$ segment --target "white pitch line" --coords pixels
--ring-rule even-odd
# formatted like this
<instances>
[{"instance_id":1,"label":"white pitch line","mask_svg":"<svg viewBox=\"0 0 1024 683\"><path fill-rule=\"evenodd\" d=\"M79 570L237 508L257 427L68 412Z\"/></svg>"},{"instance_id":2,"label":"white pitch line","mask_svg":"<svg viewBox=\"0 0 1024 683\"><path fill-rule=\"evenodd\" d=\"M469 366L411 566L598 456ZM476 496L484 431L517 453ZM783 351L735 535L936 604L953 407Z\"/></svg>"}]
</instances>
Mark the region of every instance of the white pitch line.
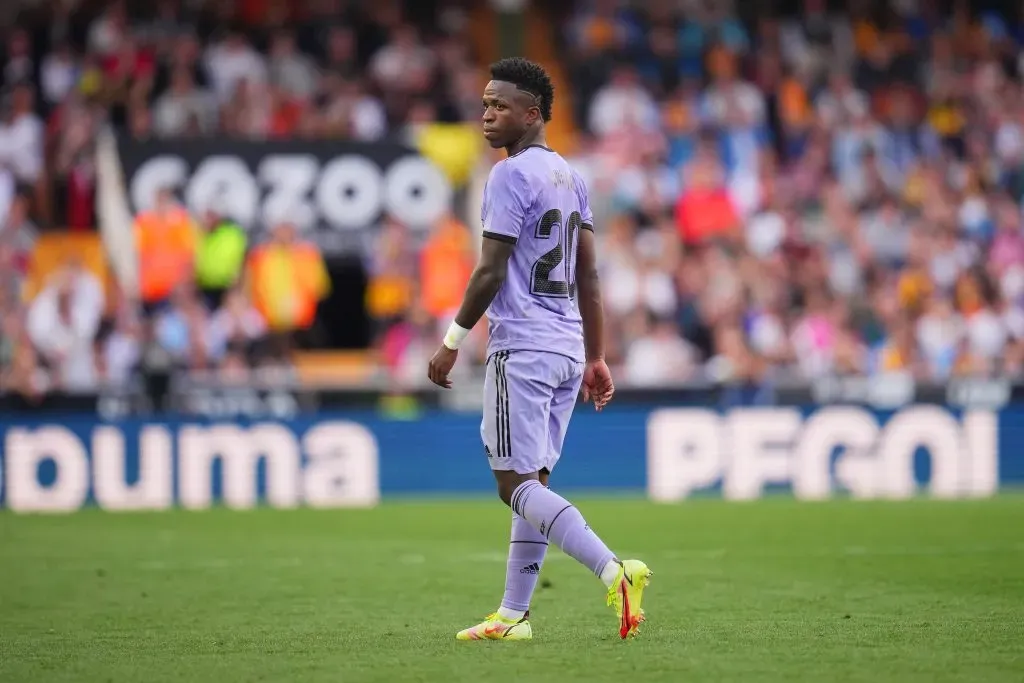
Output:
<instances>
[{"instance_id":1,"label":"white pitch line","mask_svg":"<svg viewBox=\"0 0 1024 683\"><path fill-rule=\"evenodd\" d=\"M181 563L169 563L161 561L145 561L136 565L137 569L145 571L179 571L216 570L247 566L258 563L262 566L283 567L295 567L303 565L304 561L297 557L282 558L263 560L257 562L251 559L243 558L212 558L195 562Z\"/></svg>"},{"instance_id":2,"label":"white pitch line","mask_svg":"<svg viewBox=\"0 0 1024 683\"><path fill-rule=\"evenodd\" d=\"M683 550L672 550L661 553L652 553L651 557L663 557L669 559L716 559L729 555L747 559L766 558L823 557L854 556L945 556L989 554L1004 552L1024 552L1024 543L1002 545L994 544L955 547L933 546L876 548L855 545L838 548L798 549L781 551L751 552L741 548L726 549L722 548Z\"/></svg>"},{"instance_id":3,"label":"white pitch line","mask_svg":"<svg viewBox=\"0 0 1024 683\"><path fill-rule=\"evenodd\" d=\"M623 553L624 557L637 556L656 560L707 561L719 560L727 556L742 559L857 557L916 556L943 557L1000 553L1024 553L1024 543L1009 544L984 544L965 546L870 547L853 545L837 548L797 549L762 552L740 548L681 549L647 553ZM161 560L142 561L135 565L137 570L154 572L177 571L209 571L258 565L273 567L298 567L310 563L299 556L268 559L238 558L211 558L193 562L169 562ZM490 551L451 556L446 554L443 559L490 564L504 564L507 560L506 552ZM428 555L407 552L394 558L397 563L405 565L419 565L429 561ZM88 571L93 567L64 564L52 569L67 571ZM545 561L564 561L570 558L562 552L549 552ZM332 561L328 560L322 563L329 566Z\"/></svg>"}]
</instances>

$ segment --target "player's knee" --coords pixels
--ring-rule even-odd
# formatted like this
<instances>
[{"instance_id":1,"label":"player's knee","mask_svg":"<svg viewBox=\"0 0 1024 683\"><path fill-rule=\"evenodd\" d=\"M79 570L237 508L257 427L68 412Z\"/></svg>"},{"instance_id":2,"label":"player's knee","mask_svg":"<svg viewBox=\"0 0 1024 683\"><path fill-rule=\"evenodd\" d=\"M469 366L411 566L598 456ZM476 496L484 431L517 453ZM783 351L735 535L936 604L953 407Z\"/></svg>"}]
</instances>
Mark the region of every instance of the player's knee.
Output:
<instances>
[{"instance_id":1,"label":"player's knee","mask_svg":"<svg viewBox=\"0 0 1024 683\"><path fill-rule=\"evenodd\" d=\"M515 488L510 489L509 487L502 484L498 484L498 498L502 499L502 503L512 508L512 493L514 492Z\"/></svg>"},{"instance_id":2,"label":"player's knee","mask_svg":"<svg viewBox=\"0 0 1024 683\"><path fill-rule=\"evenodd\" d=\"M511 502L513 494L522 483L528 480L537 479L537 474L520 474L514 471L495 471L495 474L499 498L507 505L511 506Z\"/></svg>"},{"instance_id":3,"label":"player's knee","mask_svg":"<svg viewBox=\"0 0 1024 683\"><path fill-rule=\"evenodd\" d=\"M511 500L514 492L518 485L518 483L507 480L503 480L498 482L498 496L505 504L511 507Z\"/></svg>"}]
</instances>

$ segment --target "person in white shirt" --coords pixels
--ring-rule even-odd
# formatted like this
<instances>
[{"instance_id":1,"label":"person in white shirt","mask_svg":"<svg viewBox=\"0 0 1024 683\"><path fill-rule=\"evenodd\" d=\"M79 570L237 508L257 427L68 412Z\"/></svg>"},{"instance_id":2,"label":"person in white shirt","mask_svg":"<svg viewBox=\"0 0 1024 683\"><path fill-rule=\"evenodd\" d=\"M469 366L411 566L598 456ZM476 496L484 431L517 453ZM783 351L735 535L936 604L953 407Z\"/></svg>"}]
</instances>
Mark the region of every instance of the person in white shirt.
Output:
<instances>
[{"instance_id":1,"label":"person in white shirt","mask_svg":"<svg viewBox=\"0 0 1024 683\"><path fill-rule=\"evenodd\" d=\"M0 223L5 223L15 197L16 191L16 186L14 176L4 163L0 162Z\"/></svg>"},{"instance_id":2,"label":"person in white shirt","mask_svg":"<svg viewBox=\"0 0 1024 683\"><path fill-rule=\"evenodd\" d=\"M630 343L625 357L624 374L632 384L643 386L654 386L667 385L685 380L693 371L696 358L695 350L679 335L677 327L673 321L656 317L651 313L647 313L646 333Z\"/></svg>"},{"instance_id":3,"label":"person in white shirt","mask_svg":"<svg viewBox=\"0 0 1024 683\"><path fill-rule=\"evenodd\" d=\"M223 360L233 352L245 354L252 344L264 336L267 331L266 323L260 314L247 298L241 289L236 288L228 291L223 304L209 320L205 332L207 345L213 360Z\"/></svg>"},{"instance_id":4,"label":"person in white shirt","mask_svg":"<svg viewBox=\"0 0 1024 683\"><path fill-rule=\"evenodd\" d=\"M215 94L220 102L227 102L234 96L240 83L261 84L267 82L267 66L262 56L252 48L243 35L233 31L227 35L224 40L211 46L206 52L205 62Z\"/></svg>"},{"instance_id":5,"label":"person in white shirt","mask_svg":"<svg viewBox=\"0 0 1024 683\"><path fill-rule=\"evenodd\" d=\"M40 75L41 96L46 103L51 106L56 106L63 101L70 91L75 87L82 70L80 65L76 60L70 44L66 42L62 42L43 59Z\"/></svg>"},{"instance_id":6,"label":"person in white shirt","mask_svg":"<svg viewBox=\"0 0 1024 683\"><path fill-rule=\"evenodd\" d=\"M215 108L212 97L206 92L196 87L192 74L187 68L180 66L172 70L169 89L158 98L153 108L153 127L156 134L161 137L175 137L184 135L188 129L190 121L196 120L204 133L212 132L215 121Z\"/></svg>"},{"instance_id":7,"label":"person in white shirt","mask_svg":"<svg viewBox=\"0 0 1024 683\"><path fill-rule=\"evenodd\" d=\"M599 138L630 126L645 130L656 130L661 124L660 111L649 92L642 84L634 69L624 66L615 70L610 81L598 91L591 103L588 117L590 131Z\"/></svg>"},{"instance_id":8,"label":"person in white shirt","mask_svg":"<svg viewBox=\"0 0 1024 683\"><path fill-rule=\"evenodd\" d=\"M370 60L369 69L372 76L381 87L389 90L414 91L433 71L435 64L435 56L433 52L421 44L416 29L410 25L401 25L394 30L390 41L376 52Z\"/></svg>"},{"instance_id":9,"label":"person in white shirt","mask_svg":"<svg viewBox=\"0 0 1024 683\"><path fill-rule=\"evenodd\" d=\"M104 307L104 293L98 279L84 268L78 260L72 260L56 274L50 284L33 300L28 313L27 326L29 337L35 347L52 368L60 387L68 391L87 390L95 387L98 380L94 342Z\"/></svg>"},{"instance_id":10,"label":"person in white shirt","mask_svg":"<svg viewBox=\"0 0 1024 683\"><path fill-rule=\"evenodd\" d=\"M313 96L317 88L319 73L312 59L297 49L295 34L287 30L282 30L273 37L270 51L269 68L269 75L272 84L279 87L293 97L305 100Z\"/></svg>"},{"instance_id":11,"label":"person in white shirt","mask_svg":"<svg viewBox=\"0 0 1024 683\"><path fill-rule=\"evenodd\" d=\"M12 83L29 82L35 78L35 62L32 47L32 40L28 32L20 28L12 31L7 38L6 62L2 70L2 76L5 83Z\"/></svg>"},{"instance_id":12,"label":"person in white shirt","mask_svg":"<svg viewBox=\"0 0 1024 683\"><path fill-rule=\"evenodd\" d=\"M6 166L13 174L18 183L33 185L37 182L42 171L44 159L44 125L33 110L34 93L31 85L21 84L14 87L10 94L9 109L0 124L0 165Z\"/></svg>"},{"instance_id":13,"label":"person in white shirt","mask_svg":"<svg viewBox=\"0 0 1024 683\"><path fill-rule=\"evenodd\" d=\"M128 31L127 13L124 2L118 1L110 4L106 11L90 25L87 40L89 51L101 55L113 54L117 50Z\"/></svg>"}]
</instances>

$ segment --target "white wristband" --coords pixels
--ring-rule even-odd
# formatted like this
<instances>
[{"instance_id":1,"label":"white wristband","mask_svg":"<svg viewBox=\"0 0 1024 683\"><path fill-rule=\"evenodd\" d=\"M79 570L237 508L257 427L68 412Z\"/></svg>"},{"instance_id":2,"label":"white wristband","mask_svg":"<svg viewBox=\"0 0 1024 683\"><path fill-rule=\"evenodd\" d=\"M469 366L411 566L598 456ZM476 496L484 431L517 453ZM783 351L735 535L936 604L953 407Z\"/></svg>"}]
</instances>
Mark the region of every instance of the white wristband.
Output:
<instances>
[{"instance_id":1,"label":"white wristband","mask_svg":"<svg viewBox=\"0 0 1024 683\"><path fill-rule=\"evenodd\" d=\"M470 330L462 327L453 321L450 325L443 340L443 345L452 350L457 350L470 331Z\"/></svg>"}]
</instances>

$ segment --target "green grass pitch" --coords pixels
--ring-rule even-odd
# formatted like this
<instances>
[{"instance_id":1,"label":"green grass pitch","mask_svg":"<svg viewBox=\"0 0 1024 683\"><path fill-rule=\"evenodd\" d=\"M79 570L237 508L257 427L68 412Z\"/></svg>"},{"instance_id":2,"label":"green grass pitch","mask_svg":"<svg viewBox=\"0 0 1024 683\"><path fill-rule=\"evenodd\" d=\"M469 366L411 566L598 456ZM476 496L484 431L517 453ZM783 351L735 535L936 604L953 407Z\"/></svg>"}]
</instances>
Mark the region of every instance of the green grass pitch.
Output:
<instances>
[{"instance_id":1,"label":"green grass pitch","mask_svg":"<svg viewBox=\"0 0 1024 683\"><path fill-rule=\"evenodd\" d=\"M704 681L1024 682L1024 497L1008 496L986 501L874 503L861 502L799 503L781 498L742 504L705 500L664 507L637 500L582 499L578 503L591 524L618 553L647 560L656 574L645 599L649 622L636 640L621 642L599 582L558 550L549 555L533 610L533 643L455 642L454 633L494 609L501 595L509 514L498 501L396 502L365 511L230 511L112 514L93 511L59 517L0 515L0 679L3 683L68 682L402 682L520 681L524 683L630 681L649 683Z\"/></svg>"}]
</instances>

